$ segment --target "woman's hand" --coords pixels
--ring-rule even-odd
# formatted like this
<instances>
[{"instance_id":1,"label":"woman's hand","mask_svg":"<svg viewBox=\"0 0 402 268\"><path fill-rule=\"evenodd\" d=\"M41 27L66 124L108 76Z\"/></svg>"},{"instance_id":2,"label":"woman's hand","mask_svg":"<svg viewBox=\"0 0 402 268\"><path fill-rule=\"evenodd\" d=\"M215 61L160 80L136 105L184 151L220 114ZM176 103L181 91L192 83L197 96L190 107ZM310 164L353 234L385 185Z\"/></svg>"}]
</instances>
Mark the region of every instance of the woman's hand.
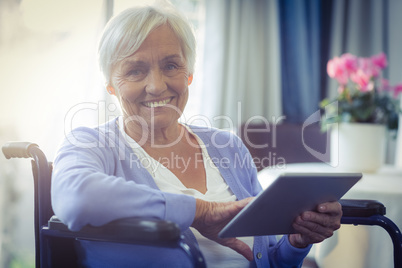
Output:
<instances>
[{"instance_id":1,"label":"woman's hand","mask_svg":"<svg viewBox=\"0 0 402 268\"><path fill-rule=\"evenodd\" d=\"M247 198L240 201L227 202L221 203L204 201L196 198L196 214L192 226L200 232L203 236L220 244L229 247L245 257L250 262L253 258L253 253L249 246L243 242L235 238L219 238L218 234L228 222L244 208L253 198Z\"/></svg>"},{"instance_id":2,"label":"woman's hand","mask_svg":"<svg viewBox=\"0 0 402 268\"><path fill-rule=\"evenodd\" d=\"M294 246L300 248L306 247L310 244L322 242L324 240L332 236L334 231L340 228L340 222L342 215L342 208L339 202L329 202L318 205L317 212L310 211L306 211L296 218L293 224L293 228L299 233L289 235L289 242Z\"/></svg>"}]
</instances>

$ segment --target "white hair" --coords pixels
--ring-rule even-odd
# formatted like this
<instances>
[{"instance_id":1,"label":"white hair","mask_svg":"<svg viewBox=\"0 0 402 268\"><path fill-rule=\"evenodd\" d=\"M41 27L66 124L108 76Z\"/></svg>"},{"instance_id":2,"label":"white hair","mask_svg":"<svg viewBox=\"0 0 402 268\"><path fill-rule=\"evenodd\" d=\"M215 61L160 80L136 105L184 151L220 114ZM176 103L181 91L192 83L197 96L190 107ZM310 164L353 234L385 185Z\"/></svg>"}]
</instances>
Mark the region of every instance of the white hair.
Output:
<instances>
[{"instance_id":1,"label":"white hair","mask_svg":"<svg viewBox=\"0 0 402 268\"><path fill-rule=\"evenodd\" d=\"M162 25L168 25L173 31L179 40L183 54L186 60L187 68L190 74L194 74L195 52L196 43L193 31L190 25L184 17L170 5L165 5L161 7L151 6L138 7L130 8L113 17L108 23L105 28L99 44L98 52L100 68L108 84L110 81L111 73L115 65L124 59L132 55L136 52L152 30Z\"/></svg>"}]
</instances>

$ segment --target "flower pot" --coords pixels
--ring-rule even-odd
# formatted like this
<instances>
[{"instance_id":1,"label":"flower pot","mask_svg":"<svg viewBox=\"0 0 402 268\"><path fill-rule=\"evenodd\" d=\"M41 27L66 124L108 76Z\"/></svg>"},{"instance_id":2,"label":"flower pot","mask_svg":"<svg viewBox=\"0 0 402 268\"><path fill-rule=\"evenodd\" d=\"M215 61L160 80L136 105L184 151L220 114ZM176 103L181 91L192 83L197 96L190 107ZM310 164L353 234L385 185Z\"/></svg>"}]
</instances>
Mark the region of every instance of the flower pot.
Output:
<instances>
[{"instance_id":1,"label":"flower pot","mask_svg":"<svg viewBox=\"0 0 402 268\"><path fill-rule=\"evenodd\" d=\"M358 172L375 172L383 165L385 157L386 135L386 129L385 125L360 123L340 123L331 130L331 165L338 168L343 171Z\"/></svg>"}]
</instances>

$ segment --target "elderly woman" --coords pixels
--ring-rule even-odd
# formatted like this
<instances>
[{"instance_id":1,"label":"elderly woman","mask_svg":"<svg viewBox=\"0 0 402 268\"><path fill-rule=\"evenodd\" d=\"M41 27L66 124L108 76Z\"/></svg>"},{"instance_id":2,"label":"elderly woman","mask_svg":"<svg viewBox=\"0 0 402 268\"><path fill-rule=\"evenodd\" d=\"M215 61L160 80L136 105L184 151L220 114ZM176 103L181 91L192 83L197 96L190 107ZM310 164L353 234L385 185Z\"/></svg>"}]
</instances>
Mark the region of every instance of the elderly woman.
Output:
<instances>
[{"instance_id":1,"label":"elderly woman","mask_svg":"<svg viewBox=\"0 0 402 268\"><path fill-rule=\"evenodd\" d=\"M109 93L116 96L122 108L123 115L95 128L78 128L68 135L59 150L54 163L52 191L52 202L55 213L72 230L78 230L88 224L99 226L117 219L132 217L149 217L173 221L180 227L185 238L197 241L205 257L208 266L225 267L288 267L300 266L312 243L320 242L329 237L340 226L341 210L339 202L327 203L318 206L317 212L307 211L295 219L294 226L298 233L284 236L277 242L275 236L220 239L217 234L248 202L262 190L250 154L240 140L231 133L215 129L180 124L178 120L186 105L193 76L195 56L195 38L189 25L173 8L141 7L127 10L118 15L109 22L101 39L99 48L100 66L106 79L106 87ZM141 261L138 257L131 257L133 251L156 262L175 262L174 266L185 266L182 256L167 249L159 249L158 253L149 253L147 249L133 249L131 245L107 244L81 241L78 247L83 265L97 267L138 267Z\"/></svg>"}]
</instances>

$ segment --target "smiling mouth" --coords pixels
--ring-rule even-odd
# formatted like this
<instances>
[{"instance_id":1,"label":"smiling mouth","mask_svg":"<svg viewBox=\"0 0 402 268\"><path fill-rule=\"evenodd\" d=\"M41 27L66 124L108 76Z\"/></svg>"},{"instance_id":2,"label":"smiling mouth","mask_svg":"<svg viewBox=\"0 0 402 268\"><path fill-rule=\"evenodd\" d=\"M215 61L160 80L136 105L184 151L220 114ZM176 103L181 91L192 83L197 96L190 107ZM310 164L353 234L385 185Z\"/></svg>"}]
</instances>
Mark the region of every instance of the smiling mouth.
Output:
<instances>
[{"instance_id":1,"label":"smiling mouth","mask_svg":"<svg viewBox=\"0 0 402 268\"><path fill-rule=\"evenodd\" d=\"M173 97L171 97L164 100L151 102L143 102L142 104L147 107L151 108L155 108L162 107L166 105L172 101Z\"/></svg>"}]
</instances>

